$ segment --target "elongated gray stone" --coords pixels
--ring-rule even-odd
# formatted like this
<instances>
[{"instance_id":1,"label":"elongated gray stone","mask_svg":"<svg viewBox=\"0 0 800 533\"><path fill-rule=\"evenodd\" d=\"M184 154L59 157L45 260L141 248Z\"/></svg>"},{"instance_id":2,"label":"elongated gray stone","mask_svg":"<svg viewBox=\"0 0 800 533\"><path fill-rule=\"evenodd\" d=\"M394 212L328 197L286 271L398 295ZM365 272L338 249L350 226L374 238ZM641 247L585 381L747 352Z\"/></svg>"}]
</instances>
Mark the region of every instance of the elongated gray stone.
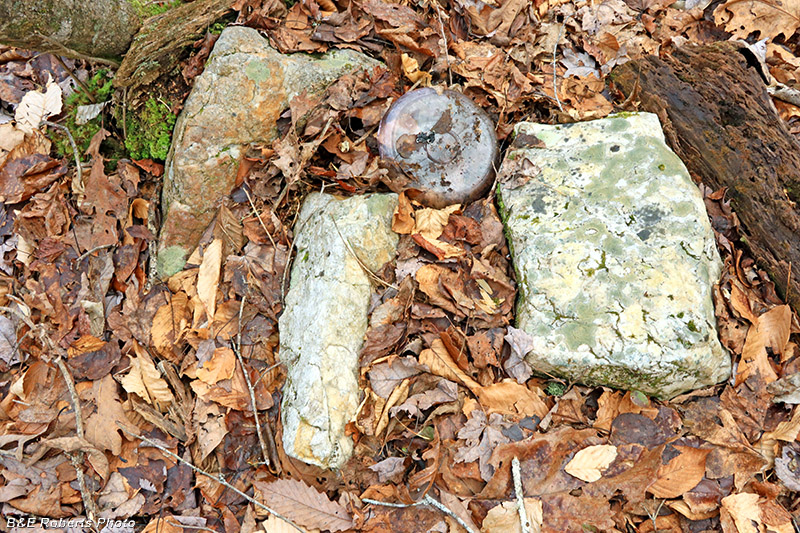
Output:
<instances>
[{"instance_id":1,"label":"elongated gray stone","mask_svg":"<svg viewBox=\"0 0 800 533\"><path fill-rule=\"evenodd\" d=\"M291 99L305 91L310 96L323 92L331 83L344 74L358 70L371 69L381 64L367 56L351 50L335 50L317 57L306 54L281 54L270 46L267 40L255 29L239 26L230 26L223 31L216 43L203 72L196 80L175 125L171 149L166 163L162 201L163 221L158 250L157 267L160 276L167 277L181 269L216 212L220 200L231 192L246 145L271 141L277 137L277 120L288 107Z\"/></svg>"},{"instance_id":2,"label":"elongated gray stone","mask_svg":"<svg viewBox=\"0 0 800 533\"><path fill-rule=\"evenodd\" d=\"M392 214L397 204L396 194L377 194L340 200L328 194L312 193L304 202L295 230L295 244L297 251L283 313L279 320L280 359L286 363L288 374L283 390L282 411L284 449L288 454L305 462L327 468L339 468L352 454L353 440L345 434L345 426L354 416L360 402L358 379L358 356L368 324L368 310L372 289L369 276L359 262L374 273L395 256L398 237L391 229Z\"/></svg>"},{"instance_id":3,"label":"elongated gray stone","mask_svg":"<svg viewBox=\"0 0 800 533\"><path fill-rule=\"evenodd\" d=\"M711 293L721 271L721 263L700 192L679 159L667 146L656 114L642 113L615 116L590 122L556 126L522 123L517 126L515 142L501 168L498 192L518 280L517 326L532 336L533 347L526 358L536 370L584 383L639 391L662 398L725 380L730 374L730 358L719 343Z\"/></svg>"}]
</instances>

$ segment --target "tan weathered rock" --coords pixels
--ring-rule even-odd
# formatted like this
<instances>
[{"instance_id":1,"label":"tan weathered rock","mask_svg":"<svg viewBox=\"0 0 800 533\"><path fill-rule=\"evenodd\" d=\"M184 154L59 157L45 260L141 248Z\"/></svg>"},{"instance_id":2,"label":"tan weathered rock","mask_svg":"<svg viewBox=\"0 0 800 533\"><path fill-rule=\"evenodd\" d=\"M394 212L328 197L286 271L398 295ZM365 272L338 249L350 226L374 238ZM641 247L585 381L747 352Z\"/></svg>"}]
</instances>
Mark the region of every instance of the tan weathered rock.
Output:
<instances>
[{"instance_id":1,"label":"tan weathered rock","mask_svg":"<svg viewBox=\"0 0 800 533\"><path fill-rule=\"evenodd\" d=\"M353 419L361 400L358 382L358 358L368 324L368 310L373 287L359 260L374 273L395 256L398 237L391 229L392 214L397 204L396 194L377 194L338 200L327 194L313 193L305 201L295 228L295 245L297 249L284 311L279 320L280 358L288 370L282 400L283 445L286 453L305 462L327 468L340 468L353 453L353 440L345 434L345 425Z\"/></svg>"},{"instance_id":2,"label":"tan weathered rock","mask_svg":"<svg viewBox=\"0 0 800 533\"><path fill-rule=\"evenodd\" d=\"M179 271L216 212L220 199L229 194L234 184L243 150L250 143L270 141L277 136L276 122L293 97L307 90L309 94L319 93L344 73L380 65L377 61L350 50L332 51L317 59L305 54L280 54L256 30L243 27L228 27L223 31L214 48L203 73L198 77L175 126L171 150L167 160L162 200L163 221L158 250L158 274L165 277Z\"/></svg>"}]
</instances>

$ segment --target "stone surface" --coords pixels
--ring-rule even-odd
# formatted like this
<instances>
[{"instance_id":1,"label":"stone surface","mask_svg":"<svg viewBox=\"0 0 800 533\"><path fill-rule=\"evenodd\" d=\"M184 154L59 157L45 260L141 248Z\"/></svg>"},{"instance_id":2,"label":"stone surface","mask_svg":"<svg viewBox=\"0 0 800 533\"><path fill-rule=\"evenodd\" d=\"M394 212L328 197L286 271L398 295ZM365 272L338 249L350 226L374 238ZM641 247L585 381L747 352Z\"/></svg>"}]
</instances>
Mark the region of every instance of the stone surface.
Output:
<instances>
[{"instance_id":1,"label":"stone surface","mask_svg":"<svg viewBox=\"0 0 800 533\"><path fill-rule=\"evenodd\" d=\"M533 347L526 358L536 370L584 383L640 391L663 398L724 380L730 375L730 358L719 343L711 293L722 269L700 192L677 156L666 146L658 118L651 113L619 115L596 121L557 126L522 123L517 126L515 140L501 168L498 191L518 280L517 326L533 336Z\"/></svg>"},{"instance_id":2,"label":"stone surface","mask_svg":"<svg viewBox=\"0 0 800 533\"><path fill-rule=\"evenodd\" d=\"M368 308L373 288L358 259L371 271L376 271L395 256L398 237L391 229L392 214L397 204L396 194L379 194L339 200L328 194L312 193L304 202L295 230L297 254L293 264L284 311L279 320L280 358L287 365L287 379L283 389L282 414L284 448L288 454L305 462L327 468L338 468L351 456L353 448L352 438L345 435L345 426L354 416L360 402L358 379L358 356L368 324Z\"/></svg>"},{"instance_id":3,"label":"stone surface","mask_svg":"<svg viewBox=\"0 0 800 533\"><path fill-rule=\"evenodd\" d=\"M277 134L276 122L293 97L307 90L309 94L319 93L343 74L363 68L371 68L379 63L361 54L348 50L329 52L318 59L302 54L279 54L255 29L233 26L225 29L218 39L202 74L198 77L175 126L171 150L166 165L162 201L163 224L159 242L158 271L161 276L168 276L180 269L214 216L220 199L229 194L235 181L243 149L248 143L271 141Z\"/></svg>"}]
</instances>

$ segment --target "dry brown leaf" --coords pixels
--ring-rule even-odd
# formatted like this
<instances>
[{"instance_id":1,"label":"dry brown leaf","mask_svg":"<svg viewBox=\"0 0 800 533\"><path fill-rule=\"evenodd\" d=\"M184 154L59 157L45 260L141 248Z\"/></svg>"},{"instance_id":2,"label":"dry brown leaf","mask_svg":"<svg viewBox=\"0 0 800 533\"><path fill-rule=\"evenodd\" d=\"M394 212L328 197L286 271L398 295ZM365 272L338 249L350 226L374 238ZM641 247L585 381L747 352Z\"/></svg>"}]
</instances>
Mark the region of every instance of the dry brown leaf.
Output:
<instances>
[{"instance_id":1,"label":"dry brown leaf","mask_svg":"<svg viewBox=\"0 0 800 533\"><path fill-rule=\"evenodd\" d=\"M738 374L736 380L737 384L744 382L748 377L754 374L756 368L767 383L775 381L778 377L771 365L766 349L771 348L774 353L781 354L785 351L791 330L791 321L792 315L791 308L787 305L781 305L773 308L758 317L757 324L750 327L743 349Z\"/></svg>"},{"instance_id":2,"label":"dry brown leaf","mask_svg":"<svg viewBox=\"0 0 800 533\"><path fill-rule=\"evenodd\" d=\"M210 320L214 317L216 306L216 298L219 281L222 258L222 252L223 244L221 239L214 239L206 249L201 263L199 269L197 283L197 292L199 297L205 308L207 316Z\"/></svg>"},{"instance_id":3,"label":"dry brown leaf","mask_svg":"<svg viewBox=\"0 0 800 533\"><path fill-rule=\"evenodd\" d=\"M438 240L449 220L449 216L460 209L460 205L456 204L441 209L423 208L415 212L416 222L414 232L419 234L426 239L432 241Z\"/></svg>"},{"instance_id":4,"label":"dry brown leaf","mask_svg":"<svg viewBox=\"0 0 800 533\"><path fill-rule=\"evenodd\" d=\"M538 394L513 380L507 379L500 382L489 385L473 391L478 397L481 405L490 412L513 415L530 416L538 416L541 420L550 410Z\"/></svg>"},{"instance_id":5,"label":"dry brown leaf","mask_svg":"<svg viewBox=\"0 0 800 533\"><path fill-rule=\"evenodd\" d=\"M97 410L86 419L85 430L85 437L92 445L101 450L108 450L117 456L122 452L122 438L119 433L118 423L125 427L131 427L120 400L117 388L117 383L110 374L99 380L95 381L91 391L94 398Z\"/></svg>"},{"instance_id":6,"label":"dry brown leaf","mask_svg":"<svg viewBox=\"0 0 800 533\"><path fill-rule=\"evenodd\" d=\"M269 507L300 525L309 528L316 528L336 532L353 528L353 521L343 506L328 499L327 495L320 492L300 481L287 479L280 479L273 482L253 482L254 486L260 495L260 499Z\"/></svg>"},{"instance_id":7,"label":"dry brown leaf","mask_svg":"<svg viewBox=\"0 0 800 533\"><path fill-rule=\"evenodd\" d=\"M746 294L741 290L736 282L733 282L731 286L731 303L734 309L744 318L754 325L758 323L758 317L752 312L749 300Z\"/></svg>"},{"instance_id":8,"label":"dry brown leaf","mask_svg":"<svg viewBox=\"0 0 800 533\"><path fill-rule=\"evenodd\" d=\"M298 533L298 530L290 524L274 515L271 515L261 523L263 528L266 533ZM301 526L301 531L307 533L318 533L321 531L317 528L312 529L302 528Z\"/></svg>"},{"instance_id":9,"label":"dry brown leaf","mask_svg":"<svg viewBox=\"0 0 800 533\"><path fill-rule=\"evenodd\" d=\"M573 458L564 468L565 472L585 482L593 482L598 480L602 477L602 473L614 460L617 456L617 450L616 446L610 445L594 445L583 449L577 452Z\"/></svg>"},{"instance_id":10,"label":"dry brown leaf","mask_svg":"<svg viewBox=\"0 0 800 533\"><path fill-rule=\"evenodd\" d=\"M770 467L774 462L778 449L778 441L787 442L794 442L800 434L800 408L795 407L795 410L791 419L787 421L780 422L774 430L763 434L755 447L763 457L768 460Z\"/></svg>"},{"instance_id":11,"label":"dry brown leaf","mask_svg":"<svg viewBox=\"0 0 800 533\"><path fill-rule=\"evenodd\" d=\"M414 232L415 224L414 211L410 201L404 192L402 191L398 197L398 204L394 212L392 220L392 230L399 234L410 234Z\"/></svg>"},{"instance_id":12,"label":"dry brown leaf","mask_svg":"<svg viewBox=\"0 0 800 533\"><path fill-rule=\"evenodd\" d=\"M437 375L464 385L476 394L481 388L480 384L468 375L462 370L458 366L449 354L441 339L435 339L432 343L430 349L426 349L421 352L419 356L419 362L427 366L430 370L432 374Z\"/></svg>"},{"instance_id":13,"label":"dry brown leaf","mask_svg":"<svg viewBox=\"0 0 800 533\"><path fill-rule=\"evenodd\" d=\"M174 348L182 338L190 324L187 295L182 291L172 295L169 302L158 309L154 316L151 328L152 343L160 355L170 358Z\"/></svg>"},{"instance_id":14,"label":"dry brown leaf","mask_svg":"<svg viewBox=\"0 0 800 533\"><path fill-rule=\"evenodd\" d=\"M96 472L106 481L109 475L109 463L107 458L103 452L99 450L86 440L73 435L72 437L63 437L43 440L42 443L51 448L56 448L69 453L78 451L82 451L86 453L89 461Z\"/></svg>"},{"instance_id":15,"label":"dry brown leaf","mask_svg":"<svg viewBox=\"0 0 800 533\"><path fill-rule=\"evenodd\" d=\"M759 495L751 493L740 493L727 496L721 500L721 510L728 513L732 519L739 533L758 533L763 530L759 527L761 524L761 511L758 504L760 498Z\"/></svg>"},{"instance_id":16,"label":"dry brown leaf","mask_svg":"<svg viewBox=\"0 0 800 533\"><path fill-rule=\"evenodd\" d=\"M725 30L731 32L735 38L745 39L753 32L759 32L758 39L771 39L783 34L787 41L800 26L800 2L793 0L728 0L727 2L718 6L714 11L714 19L717 24L724 25Z\"/></svg>"},{"instance_id":17,"label":"dry brown leaf","mask_svg":"<svg viewBox=\"0 0 800 533\"><path fill-rule=\"evenodd\" d=\"M503 533L521 531L519 512L516 501L507 501L495 506L489 510L481 526L481 533ZM528 520L528 527L523 531L537 532L541 530L543 519L543 508L542 501L537 498L524 498L524 504L526 513Z\"/></svg>"},{"instance_id":18,"label":"dry brown leaf","mask_svg":"<svg viewBox=\"0 0 800 533\"><path fill-rule=\"evenodd\" d=\"M134 393L151 405L155 406L162 412L174 401L174 397L166 381L162 379L159 371L147 353L137 345L136 356L131 358L130 370L119 382L128 393Z\"/></svg>"},{"instance_id":19,"label":"dry brown leaf","mask_svg":"<svg viewBox=\"0 0 800 533\"><path fill-rule=\"evenodd\" d=\"M421 85L425 86L429 86L432 78L429 73L420 70L418 61L404 52L401 56L401 64L404 75L413 83L420 81Z\"/></svg>"},{"instance_id":20,"label":"dry brown leaf","mask_svg":"<svg viewBox=\"0 0 800 533\"><path fill-rule=\"evenodd\" d=\"M201 367L197 369L196 374L197 378L210 385L214 385L219 381L232 378L236 367L236 356L232 349L227 347L216 348L210 360L204 362Z\"/></svg>"},{"instance_id":21,"label":"dry brown leaf","mask_svg":"<svg viewBox=\"0 0 800 533\"><path fill-rule=\"evenodd\" d=\"M646 489L657 498L678 498L684 493L694 488L704 478L706 458L711 449L702 449L676 445L675 449L681 453L677 456L672 458L667 464L660 467L655 481Z\"/></svg>"}]
</instances>

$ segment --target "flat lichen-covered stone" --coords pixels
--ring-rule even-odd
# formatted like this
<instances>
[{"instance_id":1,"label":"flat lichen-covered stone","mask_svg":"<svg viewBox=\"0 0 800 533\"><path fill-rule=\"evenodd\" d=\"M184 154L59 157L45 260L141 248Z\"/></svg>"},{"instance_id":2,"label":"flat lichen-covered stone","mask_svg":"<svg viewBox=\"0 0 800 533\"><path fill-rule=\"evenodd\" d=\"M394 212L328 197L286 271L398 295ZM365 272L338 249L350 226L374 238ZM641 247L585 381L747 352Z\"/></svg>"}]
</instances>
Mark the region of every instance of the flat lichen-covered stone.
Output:
<instances>
[{"instance_id":1,"label":"flat lichen-covered stone","mask_svg":"<svg viewBox=\"0 0 800 533\"><path fill-rule=\"evenodd\" d=\"M288 375L283 389L282 412L284 450L290 455L305 462L327 468L339 468L349 459L353 449L352 439L345 435L345 425L353 419L360 402L358 379L358 358L368 324L368 309L373 288L368 277L358 260L374 273L395 256L398 237L391 229L391 218L398 201L396 194L377 194L340 200L328 194L312 193L304 202L296 227L295 245L297 249L284 311L279 320L280 358L286 364Z\"/></svg>"},{"instance_id":2,"label":"flat lichen-covered stone","mask_svg":"<svg viewBox=\"0 0 800 533\"><path fill-rule=\"evenodd\" d=\"M555 126L526 123L517 125L515 141L500 171L499 199L518 279L517 326L533 336L533 347L526 358L536 370L584 383L639 391L662 398L722 381L730 375L730 358L719 343L712 299L713 285L719 281L721 264L701 195L680 159L666 145L657 115L643 113L620 115L589 122Z\"/></svg>"},{"instance_id":3,"label":"flat lichen-covered stone","mask_svg":"<svg viewBox=\"0 0 800 533\"><path fill-rule=\"evenodd\" d=\"M172 145L165 167L165 177L162 198L163 223L159 243L157 267L160 277L167 277L181 269L216 212L220 199L229 194L235 182L243 151L248 143L272 141L277 135L277 120L288 107L291 99L305 91L310 95L319 94L340 76L353 71L372 68L380 63L362 54L349 50L335 50L316 58L306 54L280 54L255 29L232 25L224 30L217 41L202 74L198 77L175 126Z\"/></svg>"}]
</instances>

